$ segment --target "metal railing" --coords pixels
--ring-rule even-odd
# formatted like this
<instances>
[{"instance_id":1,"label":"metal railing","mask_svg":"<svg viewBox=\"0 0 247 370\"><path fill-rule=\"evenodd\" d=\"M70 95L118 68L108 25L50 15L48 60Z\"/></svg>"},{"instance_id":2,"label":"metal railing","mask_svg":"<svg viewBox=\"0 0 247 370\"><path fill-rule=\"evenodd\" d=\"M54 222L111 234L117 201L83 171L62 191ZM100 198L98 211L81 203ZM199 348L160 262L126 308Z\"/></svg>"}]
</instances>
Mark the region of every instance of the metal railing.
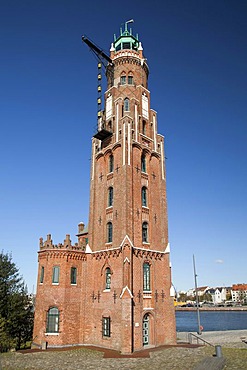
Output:
<instances>
[{"instance_id":1,"label":"metal railing","mask_svg":"<svg viewBox=\"0 0 247 370\"><path fill-rule=\"evenodd\" d=\"M196 339L196 344L198 344L198 345L202 343L204 344L202 345L206 345L213 346L213 347L215 346L204 339L192 333L188 333L188 340L190 344L194 344L193 341L193 340L195 341Z\"/></svg>"}]
</instances>

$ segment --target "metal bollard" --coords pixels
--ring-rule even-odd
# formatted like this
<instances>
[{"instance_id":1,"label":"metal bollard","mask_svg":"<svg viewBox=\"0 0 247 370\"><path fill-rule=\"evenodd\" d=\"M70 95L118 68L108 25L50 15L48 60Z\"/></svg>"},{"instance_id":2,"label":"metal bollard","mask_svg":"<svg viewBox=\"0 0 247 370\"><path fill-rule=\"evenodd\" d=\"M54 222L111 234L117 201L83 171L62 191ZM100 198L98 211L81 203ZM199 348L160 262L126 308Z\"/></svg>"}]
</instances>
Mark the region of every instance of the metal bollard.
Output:
<instances>
[{"instance_id":1,"label":"metal bollard","mask_svg":"<svg viewBox=\"0 0 247 370\"><path fill-rule=\"evenodd\" d=\"M216 345L215 347L216 353L216 357L217 357L221 358L222 356L222 349L220 345Z\"/></svg>"},{"instance_id":2,"label":"metal bollard","mask_svg":"<svg viewBox=\"0 0 247 370\"><path fill-rule=\"evenodd\" d=\"M46 350L47 348L48 342L46 341L42 341L42 342L41 346L42 350Z\"/></svg>"}]
</instances>

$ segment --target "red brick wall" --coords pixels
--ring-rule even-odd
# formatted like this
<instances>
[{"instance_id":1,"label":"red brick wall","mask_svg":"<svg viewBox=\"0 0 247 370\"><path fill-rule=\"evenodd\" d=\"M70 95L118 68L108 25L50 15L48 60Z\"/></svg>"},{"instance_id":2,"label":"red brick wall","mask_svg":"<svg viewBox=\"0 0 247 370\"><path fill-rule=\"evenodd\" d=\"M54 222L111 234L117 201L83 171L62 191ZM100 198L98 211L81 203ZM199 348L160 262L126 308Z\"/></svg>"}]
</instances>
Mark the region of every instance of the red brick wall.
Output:
<instances>
[{"instance_id":1,"label":"red brick wall","mask_svg":"<svg viewBox=\"0 0 247 370\"><path fill-rule=\"evenodd\" d=\"M65 341L70 344L76 344L80 342L78 320L81 314L82 306L82 301L83 283L85 278L82 257L82 252L69 252L65 250L54 251L50 250L39 252L39 267L35 311L35 321L33 337L35 343L40 343L43 341L47 341L49 345L63 345ZM59 335L46 334L47 314L50 307L57 307L60 312L60 316ZM60 266L59 284L57 285L52 283L53 266ZM70 276L71 267L77 267L77 285L71 285ZM40 282L40 274L42 265L44 268L44 280L42 285Z\"/></svg>"}]
</instances>

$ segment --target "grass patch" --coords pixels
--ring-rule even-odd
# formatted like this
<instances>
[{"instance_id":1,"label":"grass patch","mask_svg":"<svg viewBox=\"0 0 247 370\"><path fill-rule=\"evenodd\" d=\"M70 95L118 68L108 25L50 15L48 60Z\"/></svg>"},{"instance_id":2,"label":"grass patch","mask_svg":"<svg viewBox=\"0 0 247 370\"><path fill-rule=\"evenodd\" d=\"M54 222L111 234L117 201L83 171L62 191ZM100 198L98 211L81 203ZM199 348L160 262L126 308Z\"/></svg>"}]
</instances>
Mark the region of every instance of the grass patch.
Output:
<instances>
[{"instance_id":1,"label":"grass patch","mask_svg":"<svg viewBox=\"0 0 247 370\"><path fill-rule=\"evenodd\" d=\"M226 367L227 369L231 369L246 370L247 366L247 349L231 348L224 348L223 346L222 350L222 354L226 359Z\"/></svg>"}]
</instances>

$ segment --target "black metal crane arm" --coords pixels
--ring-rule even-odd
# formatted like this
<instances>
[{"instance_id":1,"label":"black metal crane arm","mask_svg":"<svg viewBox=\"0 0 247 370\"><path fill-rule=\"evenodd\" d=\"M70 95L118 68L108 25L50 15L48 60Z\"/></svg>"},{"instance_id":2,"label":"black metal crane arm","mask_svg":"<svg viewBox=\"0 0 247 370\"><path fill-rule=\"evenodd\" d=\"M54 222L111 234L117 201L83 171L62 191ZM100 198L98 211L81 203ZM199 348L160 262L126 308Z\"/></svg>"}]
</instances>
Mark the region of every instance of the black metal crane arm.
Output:
<instances>
[{"instance_id":1,"label":"black metal crane arm","mask_svg":"<svg viewBox=\"0 0 247 370\"><path fill-rule=\"evenodd\" d=\"M82 41L86 43L92 51L94 51L97 56L101 59L102 58L106 60L111 66L113 63L111 59L103 50L99 48L85 36L82 36Z\"/></svg>"}]
</instances>

